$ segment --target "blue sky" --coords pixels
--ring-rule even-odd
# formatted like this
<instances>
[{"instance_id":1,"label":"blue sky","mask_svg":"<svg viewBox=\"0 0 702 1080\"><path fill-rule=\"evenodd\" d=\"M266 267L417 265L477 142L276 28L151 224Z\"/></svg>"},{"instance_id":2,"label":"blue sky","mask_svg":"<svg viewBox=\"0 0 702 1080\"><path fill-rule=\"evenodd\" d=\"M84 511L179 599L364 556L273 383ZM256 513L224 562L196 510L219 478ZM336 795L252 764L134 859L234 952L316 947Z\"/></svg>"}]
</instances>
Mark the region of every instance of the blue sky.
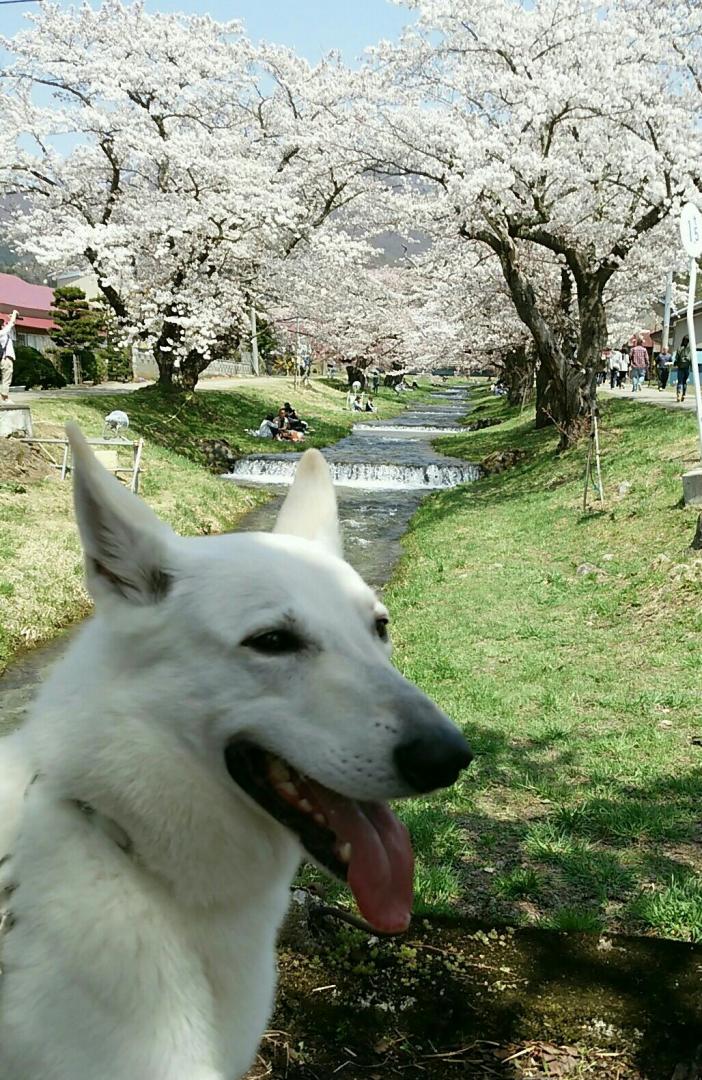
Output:
<instances>
[{"instance_id":1,"label":"blue sky","mask_svg":"<svg viewBox=\"0 0 702 1080\"><path fill-rule=\"evenodd\" d=\"M351 63L360 55L365 47L385 38L395 37L404 25L411 21L412 12L396 7L385 0L233 0L145 0L149 11L181 11L200 14L207 12L218 20L243 19L250 37L288 45L312 61L334 48L340 49L346 62ZM36 10L38 3L19 3L0 7L0 32L9 37L22 27L24 11ZM71 6L62 0L62 6Z\"/></svg>"}]
</instances>

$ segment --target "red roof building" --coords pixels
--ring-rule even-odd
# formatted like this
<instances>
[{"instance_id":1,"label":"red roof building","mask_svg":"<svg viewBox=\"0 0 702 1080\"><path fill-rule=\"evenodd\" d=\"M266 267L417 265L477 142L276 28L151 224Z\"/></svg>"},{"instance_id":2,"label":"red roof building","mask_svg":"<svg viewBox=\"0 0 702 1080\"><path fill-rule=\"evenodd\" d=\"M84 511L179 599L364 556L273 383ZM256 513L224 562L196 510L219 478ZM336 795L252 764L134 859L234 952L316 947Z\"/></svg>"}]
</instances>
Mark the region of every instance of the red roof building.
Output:
<instances>
[{"instance_id":1,"label":"red roof building","mask_svg":"<svg viewBox=\"0 0 702 1080\"><path fill-rule=\"evenodd\" d=\"M47 286L31 284L15 275L0 273L0 317L4 323L12 310L17 309L18 317L16 326L17 340L19 344L29 345L43 352L50 344L50 334L55 325L51 317L51 309L53 302L53 289Z\"/></svg>"}]
</instances>

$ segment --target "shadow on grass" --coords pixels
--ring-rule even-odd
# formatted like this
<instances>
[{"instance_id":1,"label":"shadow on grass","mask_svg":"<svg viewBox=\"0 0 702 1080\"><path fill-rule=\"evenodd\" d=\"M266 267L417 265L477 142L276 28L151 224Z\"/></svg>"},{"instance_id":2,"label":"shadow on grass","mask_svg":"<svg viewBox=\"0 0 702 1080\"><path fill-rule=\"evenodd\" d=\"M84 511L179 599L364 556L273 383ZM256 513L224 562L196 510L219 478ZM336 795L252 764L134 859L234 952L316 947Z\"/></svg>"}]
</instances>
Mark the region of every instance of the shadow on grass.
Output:
<instances>
[{"instance_id":1,"label":"shadow on grass","mask_svg":"<svg viewBox=\"0 0 702 1080\"><path fill-rule=\"evenodd\" d=\"M527 898L538 903L543 924L558 929L598 929L612 924L612 904L623 905L615 926L702 941L702 880L691 862L701 839L702 767L637 783L608 778L605 792L586 793L571 805L558 805L558 792L574 760L571 748L559 748L560 738L512 741L499 732L469 723L465 731L476 752L476 767L464 774L455 790L437 797L441 811L457 829L463 842L458 844L461 882L457 903L483 918L510 923L524 922L525 912L516 902L526 897L510 890L510 872L520 869L535 872ZM501 783L523 798L525 808L522 818L472 809L477 796ZM416 837L418 860L431 864L435 856L421 832ZM665 854L658 855L657 846L666 844ZM655 905L643 901L656 897Z\"/></svg>"}]
</instances>

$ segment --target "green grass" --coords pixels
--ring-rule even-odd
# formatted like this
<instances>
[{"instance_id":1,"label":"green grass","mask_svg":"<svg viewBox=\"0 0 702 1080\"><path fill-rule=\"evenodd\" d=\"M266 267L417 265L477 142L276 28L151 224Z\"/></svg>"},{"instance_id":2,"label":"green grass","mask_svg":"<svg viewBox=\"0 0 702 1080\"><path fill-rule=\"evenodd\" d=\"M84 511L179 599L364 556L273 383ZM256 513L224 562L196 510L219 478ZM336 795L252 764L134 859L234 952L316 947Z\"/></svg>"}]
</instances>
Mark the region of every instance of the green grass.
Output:
<instances>
[{"instance_id":1,"label":"green grass","mask_svg":"<svg viewBox=\"0 0 702 1080\"><path fill-rule=\"evenodd\" d=\"M702 881L698 875L676 875L671 878L668 884L639 894L631 904L629 910L632 918L640 920L643 927L652 928L663 936L686 938L694 941L702 941Z\"/></svg>"},{"instance_id":2,"label":"green grass","mask_svg":"<svg viewBox=\"0 0 702 1080\"><path fill-rule=\"evenodd\" d=\"M543 886L542 875L532 868L516 868L495 879L494 890L497 895L509 899L523 899L538 898Z\"/></svg>"},{"instance_id":3,"label":"green grass","mask_svg":"<svg viewBox=\"0 0 702 1080\"><path fill-rule=\"evenodd\" d=\"M42 398L31 403L36 436L61 437L66 420L76 419L88 436L101 436L104 416L113 409L123 409L130 417L130 435L145 437L144 471L140 493L180 534L215 533L232 529L241 515L268 497L264 491L250 491L222 482L205 469L202 439L226 438L235 452L278 452L301 447L251 437L245 429L257 428L263 416L289 399L314 430L304 445L324 445L344 436L358 417L345 409L345 386L315 380L308 389L295 391L286 379L253 379L240 382L233 391L204 390L186 398L166 396L150 388L126 394ZM57 631L90 610L83 586L82 562L73 517L70 483L60 481L55 473L43 479L25 480L0 475L0 673L21 649L48 641ZM400 396L383 389L376 397L379 418L395 415L422 394Z\"/></svg>"},{"instance_id":4,"label":"green grass","mask_svg":"<svg viewBox=\"0 0 702 1080\"><path fill-rule=\"evenodd\" d=\"M460 880L454 907L482 918L586 929L620 929L694 937L702 934L702 849L702 751L690 741L702 732L700 712L702 557L689 549L697 513L681 506L681 473L696 461L695 416L609 399L602 406L601 436L606 509L582 511L585 445L557 457L553 431L534 431L532 413L515 411L480 388L474 389L475 417L496 416L504 423L476 432L440 438L436 445L448 454L478 462L495 450L526 449L526 459L505 473L430 497L415 516L405 540L404 558L384 596L392 612L396 663L462 725L479 756L454 789L432 804L432 828L441 835L437 807L451 828L451 848L440 863ZM419 906L431 909L432 901L420 877ZM579 577L576 569L592 562L602 573ZM624 480L632 486L627 495L618 491Z\"/></svg>"},{"instance_id":5,"label":"green grass","mask_svg":"<svg viewBox=\"0 0 702 1080\"><path fill-rule=\"evenodd\" d=\"M540 920L539 925L546 929L550 929L565 932L599 933L604 929L603 920L596 912L566 907L561 907L552 912L549 916Z\"/></svg>"},{"instance_id":6,"label":"green grass","mask_svg":"<svg viewBox=\"0 0 702 1080\"><path fill-rule=\"evenodd\" d=\"M63 423L75 406L80 407L80 417L100 433L104 416L112 409L121 408L129 414L131 427L150 441L199 463L205 463L201 443L204 439L225 438L235 453L276 453L301 450L301 445L259 439L247 432L257 429L266 413L276 413L283 401L290 401L300 416L310 424L311 431L303 446L325 446L343 437L360 416L345 409L346 385L340 381L314 380L306 389L292 388L291 381L281 378L255 378L241 381L234 390L207 390L205 381L201 390L186 396L168 396L151 387L129 394L85 396L79 399L43 399L32 404L34 416ZM389 390L381 389L375 397L377 415L363 415L364 422L398 415L409 402ZM415 402L426 394L405 395Z\"/></svg>"}]
</instances>

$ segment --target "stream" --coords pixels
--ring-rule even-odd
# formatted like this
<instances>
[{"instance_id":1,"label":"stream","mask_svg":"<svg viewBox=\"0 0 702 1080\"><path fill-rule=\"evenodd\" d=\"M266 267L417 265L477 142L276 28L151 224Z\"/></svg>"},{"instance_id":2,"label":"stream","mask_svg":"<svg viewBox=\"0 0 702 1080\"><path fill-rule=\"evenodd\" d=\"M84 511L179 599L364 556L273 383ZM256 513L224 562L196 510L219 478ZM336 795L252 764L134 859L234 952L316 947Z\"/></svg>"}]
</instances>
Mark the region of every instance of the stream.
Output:
<instances>
[{"instance_id":1,"label":"stream","mask_svg":"<svg viewBox=\"0 0 702 1080\"><path fill-rule=\"evenodd\" d=\"M440 454L431 447L431 440L441 434L464 431L457 424L468 409L466 390L442 390L433 395L434 401L410 406L404 414L390 422L368 421L363 413L349 435L323 452L329 464L336 485L346 558L369 584L377 588L386 581L399 555L401 538L421 501L432 491L476 480L480 474L478 466ZM300 453L280 453L243 457L225 479L243 485L267 485L280 496L245 516L240 527L246 530L268 531L272 526L287 486L292 480Z\"/></svg>"},{"instance_id":2,"label":"stream","mask_svg":"<svg viewBox=\"0 0 702 1080\"><path fill-rule=\"evenodd\" d=\"M347 559L372 587L379 588L386 582L400 553L400 541L415 510L430 491L476 479L480 469L461 460L444 457L431 448L431 439L442 433L464 430L456 425L468 409L466 390L439 390L431 403L417 403L391 422L367 421L361 413L350 435L324 451L336 482ZM11 730L21 722L38 685L48 668L66 650L71 638L70 629L48 644L27 652L14 661L0 679L0 734ZM266 485L278 496L246 515L237 525L237 530L270 531L286 489L292 478L301 453L266 454L244 458L237 462L235 472L222 479L245 485Z\"/></svg>"}]
</instances>

